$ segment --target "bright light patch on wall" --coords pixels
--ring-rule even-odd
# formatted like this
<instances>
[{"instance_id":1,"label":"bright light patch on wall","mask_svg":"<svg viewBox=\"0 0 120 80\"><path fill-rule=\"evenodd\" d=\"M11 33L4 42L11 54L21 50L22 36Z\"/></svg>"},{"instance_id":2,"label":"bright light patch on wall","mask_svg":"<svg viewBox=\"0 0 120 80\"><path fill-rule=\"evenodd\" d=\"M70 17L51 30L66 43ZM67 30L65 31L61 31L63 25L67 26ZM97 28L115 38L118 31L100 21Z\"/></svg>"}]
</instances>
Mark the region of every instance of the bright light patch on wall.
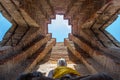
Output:
<instances>
[{"instance_id":1,"label":"bright light patch on wall","mask_svg":"<svg viewBox=\"0 0 120 80\"><path fill-rule=\"evenodd\" d=\"M111 34L116 40L120 42L120 15L118 15L118 18L109 26L105 29L105 30Z\"/></svg>"},{"instance_id":2,"label":"bright light patch on wall","mask_svg":"<svg viewBox=\"0 0 120 80\"><path fill-rule=\"evenodd\" d=\"M51 24L48 24L48 32L51 33L52 33L52 37L55 38L56 38L56 42L63 42L64 40L64 38L68 38L68 33L71 33L71 25L68 25L68 20L64 20L64 16L62 15L56 15L56 19L52 19Z\"/></svg>"},{"instance_id":3,"label":"bright light patch on wall","mask_svg":"<svg viewBox=\"0 0 120 80\"><path fill-rule=\"evenodd\" d=\"M6 33L12 25L2 14L1 12L0 14L0 40L1 42L3 38Z\"/></svg>"}]
</instances>

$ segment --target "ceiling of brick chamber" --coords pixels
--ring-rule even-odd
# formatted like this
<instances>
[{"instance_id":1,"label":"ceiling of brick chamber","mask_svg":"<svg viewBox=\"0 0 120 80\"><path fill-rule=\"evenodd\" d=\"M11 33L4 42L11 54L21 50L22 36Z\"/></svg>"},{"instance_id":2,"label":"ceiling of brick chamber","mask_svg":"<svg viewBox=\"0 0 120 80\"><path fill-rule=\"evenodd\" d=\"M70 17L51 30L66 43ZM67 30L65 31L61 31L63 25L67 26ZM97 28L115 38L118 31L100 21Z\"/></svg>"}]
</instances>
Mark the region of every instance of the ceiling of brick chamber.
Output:
<instances>
[{"instance_id":1,"label":"ceiling of brick chamber","mask_svg":"<svg viewBox=\"0 0 120 80\"><path fill-rule=\"evenodd\" d=\"M85 37L88 36L88 38L94 38L98 39L99 43L103 46L109 47L108 46L109 41L113 41L112 42L110 45L120 46L118 44L110 34L105 31L105 28L113 22L117 17L120 12L119 9L120 8L118 0L8 0L0 0L0 10L5 17L6 18L12 23L12 28L9 30L8 31L1 42L1 45L4 46L6 45L11 46L15 46L19 44L22 44L22 42L29 38L31 39L33 39L32 37L36 35L37 37L37 35L46 36L44 35L48 34L48 24L52 23L51 22L51 19L55 19L55 15L57 14L64 15L64 19L68 19L69 20L69 24L72 25L72 33L73 35ZM107 38L103 40L102 37L106 36L105 37Z\"/></svg>"},{"instance_id":2,"label":"ceiling of brick chamber","mask_svg":"<svg viewBox=\"0 0 120 80\"><path fill-rule=\"evenodd\" d=\"M107 27L115 21L120 13L120 1L118 0L0 0L0 11L4 17L12 23L11 27L4 36L2 41L0 41L0 64L4 65L8 65L9 64L4 64L13 60L13 63L17 64L20 60L22 63L21 54L24 54L22 55L25 59L27 58L38 51L41 47L43 51L45 49L49 48L48 47L46 48L46 44L51 40L52 40L52 34L48 32L48 24L52 23L51 22L51 19L55 19L56 14L60 15L64 15L64 19L68 19L69 20L69 24L72 25L71 32L72 33L68 34L69 38L64 41L70 50L72 48L67 45L67 40L70 40L77 45L76 52L80 47L80 50L83 50L83 53L87 53L99 62L103 64L105 68L107 67L111 72L115 70L116 73L119 77L120 65L120 43L109 33L104 29ZM50 44L51 45L49 49L52 49L54 43L57 43L51 41ZM17 54L20 57L16 57ZM26 57L23 56L24 55L26 55ZM117 69L116 67L117 64Z\"/></svg>"}]
</instances>

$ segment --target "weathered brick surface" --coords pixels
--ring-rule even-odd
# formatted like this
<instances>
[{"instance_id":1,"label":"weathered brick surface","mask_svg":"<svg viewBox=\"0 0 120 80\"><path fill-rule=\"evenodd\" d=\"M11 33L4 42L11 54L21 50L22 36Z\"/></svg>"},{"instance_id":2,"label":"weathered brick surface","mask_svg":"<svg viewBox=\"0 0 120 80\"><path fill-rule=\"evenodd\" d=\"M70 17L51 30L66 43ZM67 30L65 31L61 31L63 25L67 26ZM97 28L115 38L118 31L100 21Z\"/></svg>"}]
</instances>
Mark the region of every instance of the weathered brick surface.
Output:
<instances>
[{"instance_id":1,"label":"weathered brick surface","mask_svg":"<svg viewBox=\"0 0 120 80\"><path fill-rule=\"evenodd\" d=\"M50 21L51 16L55 16L56 13L63 14L64 14L67 19L67 17L69 18L72 25L73 25L72 29L72 33L76 35L81 35L80 32L85 28L90 30L93 29L101 29L103 32L105 28L106 27L114 21L119 12L119 2L118 2L115 0L103 0L99 1L93 0L86 1L80 0L73 0L75 1L66 0L59 1L53 0L55 1L48 0L50 1L44 0L41 1L37 0L33 1L25 0L21 1L17 0L16 1L12 0L13 1L7 1L3 0L2 2L1 0L1 8L0 8L5 16L7 18L14 24L18 25L20 27L25 27L29 26L42 28L41 29L41 34L44 34L44 36L47 32L47 27L46 22ZM12 44L14 42L13 46L14 45L17 45L15 44L19 42L17 41L21 41L21 37L16 37L17 38L13 39L13 42L11 44L11 40L12 39L8 40L10 38L8 38L2 42L5 42L6 40L10 42L6 43L6 45L8 45ZM101 39L101 42L109 44L109 43L117 44L118 46L118 44L114 39L114 43L112 42L110 38L108 39L109 35L108 37L105 36L106 39L103 41ZM28 35L23 30L25 29L22 30L22 34L20 34L15 33L15 35L20 35L25 34L23 35ZM101 35L103 33L96 33L96 32L93 34L99 34ZM103 43L99 43L100 46ZM12 17L13 19L13 20L9 18ZM5 36L9 36L9 34ZM13 37L15 36L11 36L9 37ZM102 35L106 35L106 32L105 34ZM19 30L20 31L21 31L21 29ZM100 36L95 36L98 37ZM109 46L108 44L107 46ZM7 4L9 5L6 5ZM110 39L110 42L109 40Z\"/></svg>"},{"instance_id":2,"label":"weathered brick surface","mask_svg":"<svg viewBox=\"0 0 120 80\"><path fill-rule=\"evenodd\" d=\"M85 65L86 65L86 66L91 73L98 73L98 72L95 68L90 62L90 61L85 58L76 50L74 46L71 46L71 43L69 43L69 39L68 41L66 38L65 43L68 48L80 61Z\"/></svg>"},{"instance_id":3,"label":"weathered brick surface","mask_svg":"<svg viewBox=\"0 0 120 80\"><path fill-rule=\"evenodd\" d=\"M73 49L73 54L75 50L75 52L80 56L77 56L78 58L85 57L83 61L86 65L87 67L87 64L92 71L93 73L98 71L94 68L95 66L99 68L101 66L96 66L97 63L90 59L90 60L86 59L86 55L88 54L90 56L99 63L106 69L110 69L109 70L111 74L112 71L113 75L117 75L120 71L119 66L120 57L119 53L120 49L120 43L117 41L109 34L105 31L105 28L113 22L117 17L120 12L120 1L118 0L0 0L0 10L5 17L12 23L12 27L6 34L0 44L1 47L8 46L12 46L11 48L3 50L1 50L0 55L0 59L3 59L0 63L9 62L4 65L1 65L2 72L5 73L11 71L10 69L12 69L13 65L17 64L18 62L22 60L22 58L20 57L26 58L26 57L31 55L41 46L48 41L48 39L40 42L34 42L39 39L41 35L42 36L41 40L42 39L48 34L48 26L47 24L51 22L50 20L51 18L55 19L55 14L62 14L66 16L64 17L69 19L69 24L73 25L72 26L72 32L71 34L75 36L73 36L69 35L69 39L75 43L75 47L73 48L69 47L72 52ZM82 49L83 51L81 55L78 54L79 49ZM21 52L25 54L19 54L19 57L14 55L16 55L16 53L21 53ZM10 58L12 57L15 56L14 61ZM87 61L92 61L89 63L93 64L91 66ZM9 69L8 70L7 72L4 68L5 68ZM58 51L60 50L56 50L55 53ZM61 56L63 55L58 55Z\"/></svg>"},{"instance_id":4,"label":"weathered brick surface","mask_svg":"<svg viewBox=\"0 0 120 80\"><path fill-rule=\"evenodd\" d=\"M6 59L0 61L1 62L0 66L0 68L1 66L0 71L3 71L5 73L0 73L0 76L6 77L4 76L2 76L8 74L9 76L11 72L9 71L12 71L17 65L18 64L23 61L24 61L29 57L33 55L39 48L43 48L42 47L46 42L47 44L47 42L51 37L52 36L48 35L46 37L33 44L33 45L28 47L28 49L20 52L19 54L9 57Z\"/></svg>"},{"instance_id":5,"label":"weathered brick surface","mask_svg":"<svg viewBox=\"0 0 120 80\"><path fill-rule=\"evenodd\" d=\"M52 48L55 44L55 39L52 39L50 42L49 40L45 47L43 51L39 53L39 54L36 59L34 59L32 63L29 65L28 66L25 71L25 74L27 72L31 72L32 70L37 64L38 63L43 59L44 59L44 58L47 54Z\"/></svg>"},{"instance_id":6,"label":"weathered brick surface","mask_svg":"<svg viewBox=\"0 0 120 80\"><path fill-rule=\"evenodd\" d=\"M99 50L95 50L90 46L84 43L83 41L72 35L71 36L71 40L75 43L82 49L85 51L94 59L104 67L104 69L109 70L109 73L113 74L112 73L114 74L112 75L117 75L115 74L119 75L116 77L119 78L120 64L119 66L120 63L119 63L115 61L117 60L113 58L109 55L104 52ZM118 62L120 60L118 59L117 59Z\"/></svg>"}]
</instances>

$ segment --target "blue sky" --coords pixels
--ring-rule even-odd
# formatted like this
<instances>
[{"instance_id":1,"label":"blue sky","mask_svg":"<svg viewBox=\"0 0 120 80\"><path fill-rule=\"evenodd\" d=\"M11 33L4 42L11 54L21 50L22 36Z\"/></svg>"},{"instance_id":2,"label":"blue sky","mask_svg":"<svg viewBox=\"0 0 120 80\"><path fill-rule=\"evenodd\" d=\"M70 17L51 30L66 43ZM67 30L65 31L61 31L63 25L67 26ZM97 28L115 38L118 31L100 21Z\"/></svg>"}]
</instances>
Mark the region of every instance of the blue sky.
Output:
<instances>
[{"instance_id":1,"label":"blue sky","mask_svg":"<svg viewBox=\"0 0 120 80\"><path fill-rule=\"evenodd\" d=\"M62 15L56 15L56 19L52 19L51 24L48 24L48 32L51 33L52 33L52 37L57 39L55 40L58 42L64 42L64 38L68 38L68 34L71 33L71 25L68 25L68 20L64 20L63 18L65 17Z\"/></svg>"},{"instance_id":2,"label":"blue sky","mask_svg":"<svg viewBox=\"0 0 120 80\"><path fill-rule=\"evenodd\" d=\"M110 33L110 34L114 36L114 38L120 42L120 15L118 15L118 18L109 26L105 29L106 31Z\"/></svg>"},{"instance_id":3,"label":"blue sky","mask_svg":"<svg viewBox=\"0 0 120 80\"><path fill-rule=\"evenodd\" d=\"M62 15L56 15L56 19L52 19L51 22L51 24L48 24L48 32L51 33L52 33L52 37L57 39L55 40L58 42L63 42L64 40L64 38L68 38L68 33L71 33L71 25L68 25L68 20L64 20L63 18L65 17ZM105 30L114 36L114 38L120 42L120 15L118 15L118 17L115 22L114 22L109 26L105 29ZM12 25L8 20L4 18L2 14L0 12L0 40L1 42L5 34L9 29Z\"/></svg>"},{"instance_id":4,"label":"blue sky","mask_svg":"<svg viewBox=\"0 0 120 80\"><path fill-rule=\"evenodd\" d=\"M2 14L0 12L0 40L1 42L5 34L9 29L12 25L8 20L4 18Z\"/></svg>"}]
</instances>

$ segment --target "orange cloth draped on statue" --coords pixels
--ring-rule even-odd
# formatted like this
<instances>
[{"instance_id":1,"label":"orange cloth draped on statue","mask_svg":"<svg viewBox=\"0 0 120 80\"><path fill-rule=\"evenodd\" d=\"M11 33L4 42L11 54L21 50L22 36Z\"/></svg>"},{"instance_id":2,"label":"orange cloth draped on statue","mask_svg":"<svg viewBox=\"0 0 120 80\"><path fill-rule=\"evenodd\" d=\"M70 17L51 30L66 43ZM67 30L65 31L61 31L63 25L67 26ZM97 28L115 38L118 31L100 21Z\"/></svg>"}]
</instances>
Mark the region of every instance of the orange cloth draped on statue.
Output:
<instances>
[{"instance_id":1,"label":"orange cloth draped on statue","mask_svg":"<svg viewBox=\"0 0 120 80\"><path fill-rule=\"evenodd\" d=\"M58 67L54 70L53 78L55 78L53 79L59 78L67 74L72 74L80 76L80 72L79 74L76 70L74 70L71 68L64 66L60 66Z\"/></svg>"}]
</instances>

